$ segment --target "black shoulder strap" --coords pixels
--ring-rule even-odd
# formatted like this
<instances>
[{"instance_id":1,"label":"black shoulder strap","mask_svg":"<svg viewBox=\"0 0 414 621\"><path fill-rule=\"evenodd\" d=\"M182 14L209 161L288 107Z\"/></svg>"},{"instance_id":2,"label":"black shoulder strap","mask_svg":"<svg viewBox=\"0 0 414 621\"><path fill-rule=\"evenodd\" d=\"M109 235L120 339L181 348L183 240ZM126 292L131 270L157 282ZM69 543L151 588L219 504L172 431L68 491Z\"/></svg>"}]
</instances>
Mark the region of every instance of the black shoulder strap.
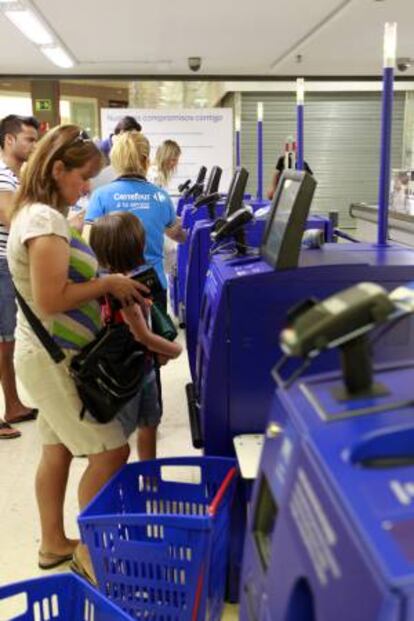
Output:
<instances>
[{"instance_id":1,"label":"black shoulder strap","mask_svg":"<svg viewBox=\"0 0 414 621\"><path fill-rule=\"evenodd\" d=\"M26 318L33 331L56 364L60 362L66 357L63 351L52 338L38 318L33 312L15 286L15 292L17 299Z\"/></svg>"}]
</instances>

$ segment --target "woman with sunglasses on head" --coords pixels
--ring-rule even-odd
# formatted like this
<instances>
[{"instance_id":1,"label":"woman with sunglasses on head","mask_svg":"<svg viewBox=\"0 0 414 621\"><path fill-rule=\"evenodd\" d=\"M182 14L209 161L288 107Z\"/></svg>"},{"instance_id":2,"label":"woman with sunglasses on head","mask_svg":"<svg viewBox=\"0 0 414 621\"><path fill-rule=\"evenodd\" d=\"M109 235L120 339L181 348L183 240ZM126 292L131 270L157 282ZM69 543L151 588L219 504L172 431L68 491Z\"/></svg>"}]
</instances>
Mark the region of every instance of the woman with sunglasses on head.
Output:
<instances>
[{"instance_id":1,"label":"woman with sunglasses on head","mask_svg":"<svg viewBox=\"0 0 414 621\"><path fill-rule=\"evenodd\" d=\"M23 174L12 215L8 248L8 259L15 287L67 357L57 365L36 336L19 307L16 334L15 366L17 375L39 409L38 425L43 445L41 458L36 476L36 492L41 524L41 542L39 552L39 568L48 569L74 558L76 569L94 578L86 548L65 536L63 508L70 466L73 456L87 456L88 464L79 484L78 496L80 508L84 507L116 471L127 461L129 449L120 423L116 420L106 424L98 424L88 417L80 419L82 407L76 388L68 370L71 358L85 345L92 341L101 327L100 311L97 299L109 293L127 305L135 300L142 301L140 293L142 286L123 275L114 274L97 279L97 262L92 251L77 232L71 228L66 218L69 207L89 190L89 179L99 171L101 158L98 148L72 124L53 129L41 139Z\"/></svg>"}]
</instances>

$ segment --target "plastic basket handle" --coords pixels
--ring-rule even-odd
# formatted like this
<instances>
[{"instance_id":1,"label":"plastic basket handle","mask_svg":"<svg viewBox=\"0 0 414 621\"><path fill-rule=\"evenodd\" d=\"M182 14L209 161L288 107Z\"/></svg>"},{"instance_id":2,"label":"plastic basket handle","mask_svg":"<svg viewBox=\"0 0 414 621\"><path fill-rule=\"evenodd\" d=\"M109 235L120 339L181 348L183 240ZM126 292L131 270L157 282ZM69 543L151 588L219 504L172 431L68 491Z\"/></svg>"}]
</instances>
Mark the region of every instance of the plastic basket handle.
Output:
<instances>
[{"instance_id":1,"label":"plastic basket handle","mask_svg":"<svg viewBox=\"0 0 414 621\"><path fill-rule=\"evenodd\" d=\"M204 565L202 565L200 571L198 578L193 609L192 614L191 621L197 621L203 588L204 576Z\"/></svg>"},{"instance_id":2,"label":"plastic basket handle","mask_svg":"<svg viewBox=\"0 0 414 621\"><path fill-rule=\"evenodd\" d=\"M213 517L215 516L218 509L230 485L235 477L237 473L236 467L232 467L228 472L226 476L220 486L208 509L208 514Z\"/></svg>"}]
</instances>

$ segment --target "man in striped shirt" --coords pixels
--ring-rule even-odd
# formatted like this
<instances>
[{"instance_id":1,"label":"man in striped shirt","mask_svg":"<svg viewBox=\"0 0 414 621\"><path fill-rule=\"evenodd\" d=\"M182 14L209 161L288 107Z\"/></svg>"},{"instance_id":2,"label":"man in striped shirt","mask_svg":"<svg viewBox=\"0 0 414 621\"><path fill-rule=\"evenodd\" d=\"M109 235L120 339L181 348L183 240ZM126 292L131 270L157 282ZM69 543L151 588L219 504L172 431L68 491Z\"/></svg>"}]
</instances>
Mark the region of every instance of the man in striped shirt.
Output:
<instances>
[{"instance_id":1,"label":"man in striped shirt","mask_svg":"<svg viewBox=\"0 0 414 621\"><path fill-rule=\"evenodd\" d=\"M15 375L13 362L14 342L14 333L16 317L16 305L12 280L8 268L6 254L9 220L9 211L13 200L13 196L18 187L21 167L28 159L35 147L38 137L38 130L39 124L35 118L9 115L0 122L0 145L1 149L0 164L0 379L4 395L5 407L4 421L0 419L0 439L9 439L21 436L19 431L11 427L11 423L19 423L36 418L37 411L26 406L21 402L16 389Z\"/></svg>"}]
</instances>

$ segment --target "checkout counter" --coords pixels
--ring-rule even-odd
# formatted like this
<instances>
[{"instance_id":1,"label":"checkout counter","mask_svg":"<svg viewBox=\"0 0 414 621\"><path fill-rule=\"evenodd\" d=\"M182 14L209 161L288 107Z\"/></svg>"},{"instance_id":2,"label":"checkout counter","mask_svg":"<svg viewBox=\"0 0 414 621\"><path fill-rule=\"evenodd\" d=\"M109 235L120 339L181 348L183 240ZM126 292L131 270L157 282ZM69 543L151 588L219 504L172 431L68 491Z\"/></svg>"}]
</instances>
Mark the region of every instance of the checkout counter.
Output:
<instances>
[{"instance_id":1,"label":"checkout counter","mask_svg":"<svg viewBox=\"0 0 414 621\"><path fill-rule=\"evenodd\" d=\"M253 493L245 544L240 595L240 620L246 621L408 621L414 618L414 423L413 361L378 366L372 378L367 357L365 381L356 386L352 382L353 365L359 366L358 357L350 353L363 332L392 316L395 309L389 307L386 291L377 285L366 283L327 300L304 313L281 338L283 351L306 344L307 355L315 355L315 349L323 349L330 343L348 345L344 377L336 372L308 377L287 386L280 378L280 366L273 372L279 388L275 393L266 427L265 440Z\"/></svg>"},{"instance_id":2,"label":"checkout counter","mask_svg":"<svg viewBox=\"0 0 414 621\"><path fill-rule=\"evenodd\" d=\"M260 256L229 257L217 255L211 262L202 299L196 356L196 377L192 394L187 393L193 441L209 455L234 455L233 437L245 433L263 433L271 403L273 388L270 372L280 355L278 335L285 324L288 311L306 297L317 296L321 298L362 281L374 280L389 289L414 279L414 251L397 245L381 248L368 244L326 244L320 249L300 249L303 232L309 211L316 181L307 174L286 171L275 196L267 223ZM383 339L374 354L377 361L398 360L409 358L414 346L414 324L408 320L397 327L390 338ZM332 351L312 365L312 371L316 372L339 367L338 354ZM199 432L199 439L194 437L195 430Z\"/></svg>"}]
</instances>

